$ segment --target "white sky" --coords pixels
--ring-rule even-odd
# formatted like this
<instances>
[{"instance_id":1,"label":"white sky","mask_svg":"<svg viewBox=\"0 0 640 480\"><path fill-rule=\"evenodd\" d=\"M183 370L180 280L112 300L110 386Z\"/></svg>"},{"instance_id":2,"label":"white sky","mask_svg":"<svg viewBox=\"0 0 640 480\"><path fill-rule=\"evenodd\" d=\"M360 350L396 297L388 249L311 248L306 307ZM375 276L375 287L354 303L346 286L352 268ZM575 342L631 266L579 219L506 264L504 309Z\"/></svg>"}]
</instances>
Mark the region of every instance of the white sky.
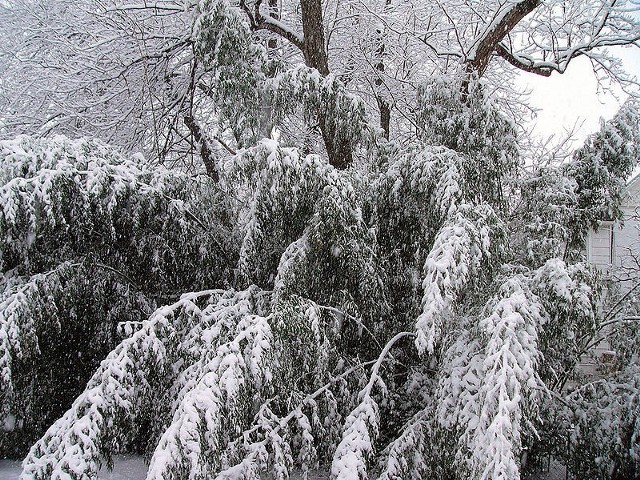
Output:
<instances>
[{"instance_id":1,"label":"white sky","mask_svg":"<svg viewBox=\"0 0 640 480\"><path fill-rule=\"evenodd\" d=\"M619 94L617 100L611 92L598 92L596 80L589 61L583 58L573 60L564 75L554 74L547 78L531 74L521 74L520 83L531 90L530 104L540 110L533 122L535 134L545 137L551 135L562 136L564 130L572 128L577 122L580 127L577 133L577 147L590 134L599 130L599 118L610 119L616 113L622 101L627 97L623 94ZM619 48L612 52L623 59L625 70L640 79L640 48Z\"/></svg>"}]
</instances>

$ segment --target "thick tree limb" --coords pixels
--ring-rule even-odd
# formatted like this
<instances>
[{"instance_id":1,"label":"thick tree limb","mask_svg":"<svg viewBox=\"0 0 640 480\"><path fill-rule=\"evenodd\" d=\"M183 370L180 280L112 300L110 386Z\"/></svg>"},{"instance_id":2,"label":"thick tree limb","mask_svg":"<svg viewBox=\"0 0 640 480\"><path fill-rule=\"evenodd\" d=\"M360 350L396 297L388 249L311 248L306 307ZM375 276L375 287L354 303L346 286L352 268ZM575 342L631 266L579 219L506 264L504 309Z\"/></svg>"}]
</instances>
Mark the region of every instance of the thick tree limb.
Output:
<instances>
[{"instance_id":1,"label":"thick tree limb","mask_svg":"<svg viewBox=\"0 0 640 480\"><path fill-rule=\"evenodd\" d=\"M466 63L467 72L471 74L476 74L481 77L485 72L492 55L506 35L527 15L541 4L541 0L524 0L513 4L510 7L498 13L493 21L479 38L477 38L473 48L469 53Z\"/></svg>"},{"instance_id":2,"label":"thick tree limb","mask_svg":"<svg viewBox=\"0 0 640 480\"><path fill-rule=\"evenodd\" d=\"M276 34L282 37L297 47L302 51L304 51L304 39L279 20L269 15L265 16L260 11L261 0L256 1L253 13L246 3L245 0L240 0L240 6L249 20L250 24L252 30L266 30Z\"/></svg>"},{"instance_id":3,"label":"thick tree limb","mask_svg":"<svg viewBox=\"0 0 640 480\"><path fill-rule=\"evenodd\" d=\"M544 66L537 66L530 62L526 62L522 57L518 57L510 51L502 44L498 44L496 47L497 54L513 66L524 71L546 77L550 76L553 70L552 68Z\"/></svg>"}]
</instances>

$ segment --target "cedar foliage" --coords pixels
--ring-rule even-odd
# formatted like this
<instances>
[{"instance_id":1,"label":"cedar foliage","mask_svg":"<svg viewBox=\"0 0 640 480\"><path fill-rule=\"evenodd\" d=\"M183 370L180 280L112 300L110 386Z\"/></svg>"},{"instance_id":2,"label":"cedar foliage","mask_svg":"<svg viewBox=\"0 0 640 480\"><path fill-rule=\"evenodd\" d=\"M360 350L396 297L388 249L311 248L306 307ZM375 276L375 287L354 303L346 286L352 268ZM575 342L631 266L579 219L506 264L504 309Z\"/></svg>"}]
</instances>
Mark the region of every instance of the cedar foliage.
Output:
<instances>
[{"instance_id":1,"label":"cedar foliage","mask_svg":"<svg viewBox=\"0 0 640 480\"><path fill-rule=\"evenodd\" d=\"M213 87L220 105L248 106L271 94L277 125L326 114L337 137L354 146L354 159L347 169L336 169L321 155L307 153L291 139L254 139L258 119L235 117L259 113L251 109L221 110L221 118L233 124L243 149L217 165L218 181L149 166L140 158L129 159L98 141L23 137L2 143L0 258L3 274L0 319L1 412L6 431L0 445L8 453L18 442L33 443L24 462L23 479L90 479L119 452L140 451L149 459L148 479L287 479L293 470L330 469L332 479L464 478L518 479L540 454L572 441L574 447L564 460L571 471L599 479L638 471L637 384L625 371L567 392L562 387L579 379L575 366L603 323L601 275L579 260L579 240L601 212L617 212L623 179L637 161L637 110L631 105L588 142L568 166L524 171L514 127L497 109L480 82L467 85L468 98L460 98L460 84L434 80L425 85L416 104L423 132L408 145L390 143L370 121L363 102L345 89L340 79L303 67L270 69L239 10L223 0L200 1L194 37L201 61L219 75ZM60 350L79 353L88 360L66 396L54 401L73 354L47 379L38 374ZM608 463L580 461L589 441ZM595 192L603 198L595 214L587 197ZM607 409L597 409L600 391L607 393ZM627 353L635 366L638 352Z\"/></svg>"}]
</instances>

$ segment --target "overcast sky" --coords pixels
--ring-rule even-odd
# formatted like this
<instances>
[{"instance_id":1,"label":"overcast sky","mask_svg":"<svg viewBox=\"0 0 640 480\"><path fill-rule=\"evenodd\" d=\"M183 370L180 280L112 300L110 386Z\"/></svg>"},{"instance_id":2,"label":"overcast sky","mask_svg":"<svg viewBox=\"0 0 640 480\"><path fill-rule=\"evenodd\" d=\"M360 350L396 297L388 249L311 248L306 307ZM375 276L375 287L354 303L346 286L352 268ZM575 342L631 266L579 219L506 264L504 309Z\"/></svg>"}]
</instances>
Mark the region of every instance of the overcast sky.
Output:
<instances>
[{"instance_id":1,"label":"overcast sky","mask_svg":"<svg viewBox=\"0 0 640 480\"><path fill-rule=\"evenodd\" d=\"M554 134L561 134L564 129L568 129L578 122L581 126L578 133L578 140L581 144L585 137L599 129L599 118L610 119L616 112L626 96L620 94L617 100L612 93L598 93L597 84L590 63L585 59L578 58L571 63L566 73L562 75L554 74L548 78L530 74L523 74L521 78L522 84L528 86L531 90L531 104L540 110L536 118L532 121L535 126L535 132L545 137ZM640 79L640 48L619 48L614 52L623 59L626 70Z\"/></svg>"}]
</instances>

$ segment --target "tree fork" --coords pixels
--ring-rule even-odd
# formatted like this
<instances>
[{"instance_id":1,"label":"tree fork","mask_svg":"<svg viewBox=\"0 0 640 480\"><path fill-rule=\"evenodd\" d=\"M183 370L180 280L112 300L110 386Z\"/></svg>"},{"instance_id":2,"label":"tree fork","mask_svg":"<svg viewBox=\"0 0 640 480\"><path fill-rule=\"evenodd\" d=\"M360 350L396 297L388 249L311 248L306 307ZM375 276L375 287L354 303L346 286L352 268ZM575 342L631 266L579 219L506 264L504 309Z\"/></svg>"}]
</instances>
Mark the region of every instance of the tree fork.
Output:
<instances>
[{"instance_id":1,"label":"tree fork","mask_svg":"<svg viewBox=\"0 0 640 480\"><path fill-rule=\"evenodd\" d=\"M303 32L302 38L291 31L271 22L261 13L260 8L263 0L255 1L253 13L245 0L240 0L240 6L247 16L253 30L265 29L273 32L286 39L301 50L306 66L316 69L324 77L329 74L328 57L325 42L322 5L322 0L304 0L300 1ZM346 169L353 161L351 144L349 140L339 136L335 124L318 110L317 114L319 127L327 153L330 164L338 169ZM270 10L275 5L271 0L269 2Z\"/></svg>"},{"instance_id":2,"label":"tree fork","mask_svg":"<svg viewBox=\"0 0 640 480\"><path fill-rule=\"evenodd\" d=\"M463 98L467 99L470 81L474 77L482 77L486 71L492 56L496 51L504 57L504 49L498 49L500 43L511 30L526 16L541 4L541 0L524 0L515 4L511 7L503 11L496 14L496 17L480 37L476 39L474 49L465 62L466 75L462 85L462 90Z\"/></svg>"}]
</instances>

